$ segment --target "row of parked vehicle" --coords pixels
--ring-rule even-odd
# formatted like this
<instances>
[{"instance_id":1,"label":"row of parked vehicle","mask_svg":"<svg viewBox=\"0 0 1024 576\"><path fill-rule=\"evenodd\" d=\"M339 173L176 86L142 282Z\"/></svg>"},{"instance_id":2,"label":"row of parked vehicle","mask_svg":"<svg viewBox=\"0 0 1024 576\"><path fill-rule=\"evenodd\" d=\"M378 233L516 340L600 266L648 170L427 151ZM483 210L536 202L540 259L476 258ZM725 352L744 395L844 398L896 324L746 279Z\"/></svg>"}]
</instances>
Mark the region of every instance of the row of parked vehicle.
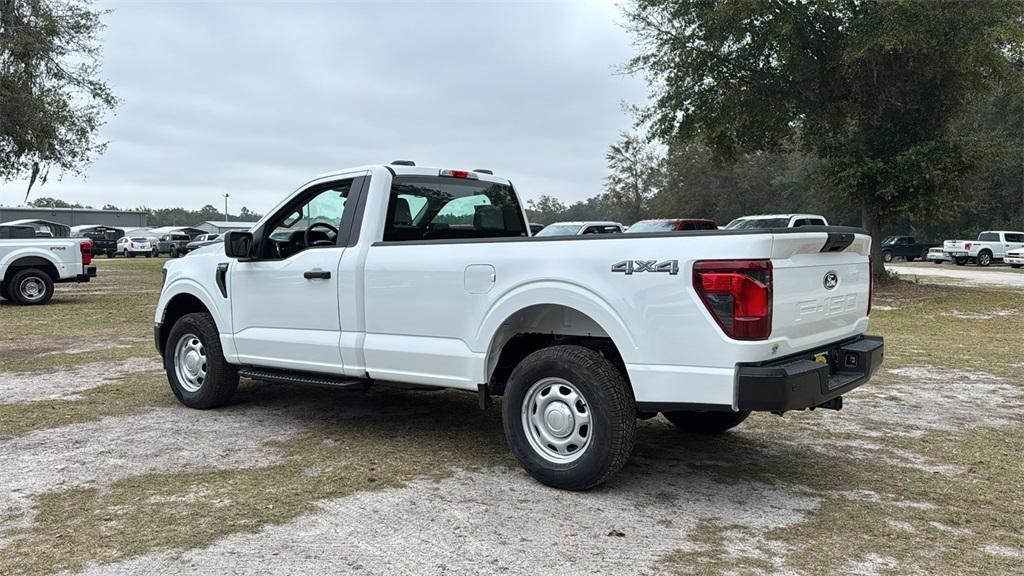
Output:
<instances>
[{"instance_id":1,"label":"row of parked vehicle","mask_svg":"<svg viewBox=\"0 0 1024 576\"><path fill-rule=\"evenodd\" d=\"M881 247L884 261L889 262L897 258L913 261L918 259L939 264L950 261L961 266L971 263L984 267L1000 261L1014 268L1024 267L1024 232L1008 231L982 231L976 240L946 240L940 245L933 243L920 243L910 236L891 236L883 240Z\"/></svg>"},{"instance_id":2,"label":"row of parked vehicle","mask_svg":"<svg viewBox=\"0 0 1024 576\"><path fill-rule=\"evenodd\" d=\"M90 227L73 233L71 237L87 238L92 241L92 252L93 256L104 255L110 259L119 255L127 258L142 257L157 257L161 255L168 255L174 259L198 248L219 241L219 234L202 234L194 237L183 233L173 233L156 236L125 235L124 231L115 227Z\"/></svg>"},{"instance_id":3,"label":"row of parked vehicle","mask_svg":"<svg viewBox=\"0 0 1024 576\"><path fill-rule=\"evenodd\" d=\"M723 227L718 226L714 220L697 218L677 218L641 220L628 227L618 222L602 221L582 221L558 222L545 226L538 226L533 231L533 235L539 237L626 233L650 233L722 229L729 230L752 230L782 228L791 228L803 226L828 226L827 220L823 216L810 214L771 214L763 215L747 216L735 219Z\"/></svg>"}]
</instances>

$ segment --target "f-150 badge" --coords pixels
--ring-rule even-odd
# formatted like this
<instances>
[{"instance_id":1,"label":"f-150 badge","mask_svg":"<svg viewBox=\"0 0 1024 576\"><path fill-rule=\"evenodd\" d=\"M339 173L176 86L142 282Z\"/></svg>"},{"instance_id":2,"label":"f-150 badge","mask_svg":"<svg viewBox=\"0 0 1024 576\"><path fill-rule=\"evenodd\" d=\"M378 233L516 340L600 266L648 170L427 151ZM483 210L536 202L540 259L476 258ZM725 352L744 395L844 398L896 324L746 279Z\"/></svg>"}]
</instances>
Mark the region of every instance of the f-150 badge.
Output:
<instances>
[{"instance_id":1,"label":"f-150 badge","mask_svg":"<svg viewBox=\"0 0 1024 576\"><path fill-rule=\"evenodd\" d=\"M611 266L611 272L623 273L627 275L644 272L656 272L667 273L671 275L677 275L679 270L678 260L668 260L659 262L655 260L628 260L616 263Z\"/></svg>"}]
</instances>

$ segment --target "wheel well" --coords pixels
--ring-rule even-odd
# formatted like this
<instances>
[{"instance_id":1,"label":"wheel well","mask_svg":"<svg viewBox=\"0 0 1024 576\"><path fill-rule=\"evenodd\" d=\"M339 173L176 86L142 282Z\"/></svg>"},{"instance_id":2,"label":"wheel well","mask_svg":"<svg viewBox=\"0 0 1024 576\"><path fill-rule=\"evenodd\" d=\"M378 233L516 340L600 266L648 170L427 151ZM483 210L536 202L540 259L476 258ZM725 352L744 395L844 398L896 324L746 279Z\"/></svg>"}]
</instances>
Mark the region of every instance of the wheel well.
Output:
<instances>
[{"instance_id":1,"label":"wheel well","mask_svg":"<svg viewBox=\"0 0 1024 576\"><path fill-rule=\"evenodd\" d=\"M986 248L983 249L981 249L978 254L980 255L983 253L989 253L991 256L992 252L990 249Z\"/></svg>"},{"instance_id":2,"label":"wheel well","mask_svg":"<svg viewBox=\"0 0 1024 576\"><path fill-rule=\"evenodd\" d=\"M196 297L190 294L178 294L172 298L165 308L162 321L159 332L159 346L161 351L165 348L168 334L175 323L183 316L191 313L202 312L209 313L208 308Z\"/></svg>"},{"instance_id":3,"label":"wheel well","mask_svg":"<svg viewBox=\"0 0 1024 576\"><path fill-rule=\"evenodd\" d=\"M489 389L496 394L501 394L508 378L516 366L528 355L538 350L557 345L578 345L598 351L619 368L628 382L628 375L621 354L612 339L598 323L585 314L569 307L553 304L529 306L517 312L504 322L492 339L487 361Z\"/></svg>"},{"instance_id":4,"label":"wheel well","mask_svg":"<svg viewBox=\"0 0 1024 576\"><path fill-rule=\"evenodd\" d=\"M27 256L14 261L8 268L3 279L6 283L18 270L26 268L36 268L44 271L50 276L51 280L55 281L59 279L59 274L56 267L49 261L44 258L37 256Z\"/></svg>"}]
</instances>

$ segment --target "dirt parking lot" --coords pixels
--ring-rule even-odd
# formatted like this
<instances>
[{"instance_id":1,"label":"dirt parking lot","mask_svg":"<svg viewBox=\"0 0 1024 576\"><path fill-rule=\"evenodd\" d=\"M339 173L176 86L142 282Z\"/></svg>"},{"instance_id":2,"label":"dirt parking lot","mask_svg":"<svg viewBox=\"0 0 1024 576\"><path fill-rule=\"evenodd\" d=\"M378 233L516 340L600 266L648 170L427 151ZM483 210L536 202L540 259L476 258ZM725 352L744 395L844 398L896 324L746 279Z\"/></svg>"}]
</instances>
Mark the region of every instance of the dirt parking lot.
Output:
<instances>
[{"instance_id":1,"label":"dirt parking lot","mask_svg":"<svg viewBox=\"0 0 1024 576\"><path fill-rule=\"evenodd\" d=\"M886 367L872 383L848 396L843 410L755 416L729 434L711 438L683 435L660 418L642 422L635 457L611 482L589 493L569 493L543 487L518 468L504 445L498 406L481 413L473 395L374 388L362 393L243 382L236 402L224 409L202 412L185 409L173 399L150 341L152 312L160 282L161 260L99 260L99 277L93 284L60 287L51 305L24 309L0 303L0 574L496 574L1021 574L1024 563L1024 291L1019 286L946 284L939 276L877 288L871 331L887 338Z\"/></svg>"}]
</instances>

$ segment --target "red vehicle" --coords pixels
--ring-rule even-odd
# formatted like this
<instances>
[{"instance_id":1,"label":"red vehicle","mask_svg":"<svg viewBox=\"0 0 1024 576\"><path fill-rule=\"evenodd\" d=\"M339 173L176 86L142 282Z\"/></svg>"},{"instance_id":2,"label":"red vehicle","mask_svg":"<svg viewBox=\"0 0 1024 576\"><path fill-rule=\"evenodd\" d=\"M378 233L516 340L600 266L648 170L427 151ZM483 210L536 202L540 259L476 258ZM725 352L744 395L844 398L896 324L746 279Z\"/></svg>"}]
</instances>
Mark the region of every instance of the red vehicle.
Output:
<instances>
[{"instance_id":1,"label":"red vehicle","mask_svg":"<svg viewBox=\"0 0 1024 576\"><path fill-rule=\"evenodd\" d=\"M677 231L700 230L714 230L718 228L717 224L712 220L708 219L688 218L677 218L675 219L654 219L638 221L629 227L626 231L628 233L644 233Z\"/></svg>"}]
</instances>

